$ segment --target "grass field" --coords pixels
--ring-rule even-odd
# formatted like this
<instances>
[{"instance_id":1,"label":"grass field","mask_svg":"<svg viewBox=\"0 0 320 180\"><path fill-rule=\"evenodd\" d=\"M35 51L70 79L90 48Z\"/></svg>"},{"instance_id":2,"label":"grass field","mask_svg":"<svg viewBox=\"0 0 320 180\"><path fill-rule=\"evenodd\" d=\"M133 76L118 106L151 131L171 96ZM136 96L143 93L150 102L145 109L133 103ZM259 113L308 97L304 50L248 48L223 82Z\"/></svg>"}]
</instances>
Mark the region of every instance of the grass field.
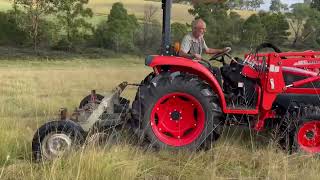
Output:
<instances>
[{"instance_id":1,"label":"grass field","mask_svg":"<svg viewBox=\"0 0 320 180\"><path fill-rule=\"evenodd\" d=\"M6 0L0 0L0 11L2 11L10 9L12 7L10 2Z\"/></svg>"},{"instance_id":2,"label":"grass field","mask_svg":"<svg viewBox=\"0 0 320 180\"><path fill-rule=\"evenodd\" d=\"M279 150L262 134L256 135L247 130L243 130L239 128L227 129L222 137L211 150L204 152L170 152L166 151L152 152L124 142L120 145L116 145L111 147L89 148L82 149L65 158L51 162L36 164L31 162L31 140L36 129L48 119L55 117L60 107L67 107L71 110L78 105L79 101L93 89L101 93L106 94L117 84L122 81L139 82L151 70L143 65L143 59L124 57L125 58L102 59L75 59L68 61L0 60L0 135L1 139L0 148L0 179L85 179L210 179L319 179L320 161L316 158L301 154L288 155ZM135 88L129 88L125 93L125 97L132 98L135 92Z\"/></svg>"}]
</instances>

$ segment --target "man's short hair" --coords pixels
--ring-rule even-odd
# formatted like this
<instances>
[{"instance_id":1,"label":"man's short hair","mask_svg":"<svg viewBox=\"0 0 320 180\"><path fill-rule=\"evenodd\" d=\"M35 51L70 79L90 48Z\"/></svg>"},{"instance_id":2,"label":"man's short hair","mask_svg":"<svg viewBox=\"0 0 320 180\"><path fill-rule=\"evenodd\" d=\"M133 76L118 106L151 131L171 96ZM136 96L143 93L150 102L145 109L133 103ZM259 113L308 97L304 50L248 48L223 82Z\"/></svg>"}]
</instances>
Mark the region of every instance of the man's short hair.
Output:
<instances>
[{"instance_id":1,"label":"man's short hair","mask_svg":"<svg viewBox=\"0 0 320 180\"><path fill-rule=\"evenodd\" d=\"M204 20L200 18L195 20L192 22L192 30L196 27L199 22L201 22L205 24L206 24Z\"/></svg>"}]
</instances>

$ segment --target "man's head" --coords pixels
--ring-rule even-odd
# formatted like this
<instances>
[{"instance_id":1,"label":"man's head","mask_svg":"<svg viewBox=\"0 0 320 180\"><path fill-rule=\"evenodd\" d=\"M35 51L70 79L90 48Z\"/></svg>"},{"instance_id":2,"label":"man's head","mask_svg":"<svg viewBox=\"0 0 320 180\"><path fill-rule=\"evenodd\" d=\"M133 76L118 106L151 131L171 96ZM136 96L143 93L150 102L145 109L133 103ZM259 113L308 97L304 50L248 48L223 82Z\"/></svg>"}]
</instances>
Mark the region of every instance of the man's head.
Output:
<instances>
[{"instance_id":1,"label":"man's head","mask_svg":"<svg viewBox=\"0 0 320 180\"><path fill-rule=\"evenodd\" d=\"M203 36L206 31L206 23L201 19L196 19L198 20L194 20L192 23L192 33L195 38L199 38L199 37Z\"/></svg>"}]
</instances>

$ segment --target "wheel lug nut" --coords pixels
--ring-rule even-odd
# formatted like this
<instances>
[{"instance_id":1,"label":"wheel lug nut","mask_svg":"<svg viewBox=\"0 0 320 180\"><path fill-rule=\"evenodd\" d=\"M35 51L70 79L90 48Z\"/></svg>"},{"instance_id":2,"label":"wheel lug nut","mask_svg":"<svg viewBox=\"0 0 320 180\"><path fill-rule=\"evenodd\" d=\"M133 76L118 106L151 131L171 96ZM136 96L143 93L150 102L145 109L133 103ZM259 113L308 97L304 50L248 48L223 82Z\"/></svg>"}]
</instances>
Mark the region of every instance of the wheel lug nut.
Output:
<instances>
[{"instance_id":1,"label":"wheel lug nut","mask_svg":"<svg viewBox=\"0 0 320 180\"><path fill-rule=\"evenodd\" d=\"M194 126L197 126L197 124L194 124Z\"/></svg>"},{"instance_id":2,"label":"wheel lug nut","mask_svg":"<svg viewBox=\"0 0 320 180\"><path fill-rule=\"evenodd\" d=\"M160 131L163 129L159 128L159 132Z\"/></svg>"},{"instance_id":3,"label":"wheel lug nut","mask_svg":"<svg viewBox=\"0 0 320 180\"><path fill-rule=\"evenodd\" d=\"M159 108L156 109L159 110Z\"/></svg>"}]
</instances>

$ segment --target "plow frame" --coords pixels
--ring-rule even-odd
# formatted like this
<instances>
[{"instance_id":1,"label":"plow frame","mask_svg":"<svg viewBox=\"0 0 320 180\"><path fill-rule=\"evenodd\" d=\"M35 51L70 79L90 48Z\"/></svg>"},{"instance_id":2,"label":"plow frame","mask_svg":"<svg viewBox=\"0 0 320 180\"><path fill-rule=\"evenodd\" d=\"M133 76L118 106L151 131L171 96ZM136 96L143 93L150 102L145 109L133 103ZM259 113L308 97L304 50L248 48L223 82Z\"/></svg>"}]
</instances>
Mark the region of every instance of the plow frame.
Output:
<instances>
[{"instance_id":1,"label":"plow frame","mask_svg":"<svg viewBox=\"0 0 320 180\"><path fill-rule=\"evenodd\" d=\"M124 123L124 119L126 119L129 114L130 109L126 109L126 111L121 113L115 113L114 105L120 105L120 96L121 94L129 84L126 82L122 82L112 90L110 96L105 96L100 102L96 97L96 91L94 90L91 91L91 99L88 107L78 108L74 111L70 117L68 117L66 108L62 108L60 111L60 120L64 120L69 119L75 122L81 126L85 132L89 132L95 125L104 126L102 125L112 126L116 126ZM102 115L106 112L107 118L102 118Z\"/></svg>"}]
</instances>

